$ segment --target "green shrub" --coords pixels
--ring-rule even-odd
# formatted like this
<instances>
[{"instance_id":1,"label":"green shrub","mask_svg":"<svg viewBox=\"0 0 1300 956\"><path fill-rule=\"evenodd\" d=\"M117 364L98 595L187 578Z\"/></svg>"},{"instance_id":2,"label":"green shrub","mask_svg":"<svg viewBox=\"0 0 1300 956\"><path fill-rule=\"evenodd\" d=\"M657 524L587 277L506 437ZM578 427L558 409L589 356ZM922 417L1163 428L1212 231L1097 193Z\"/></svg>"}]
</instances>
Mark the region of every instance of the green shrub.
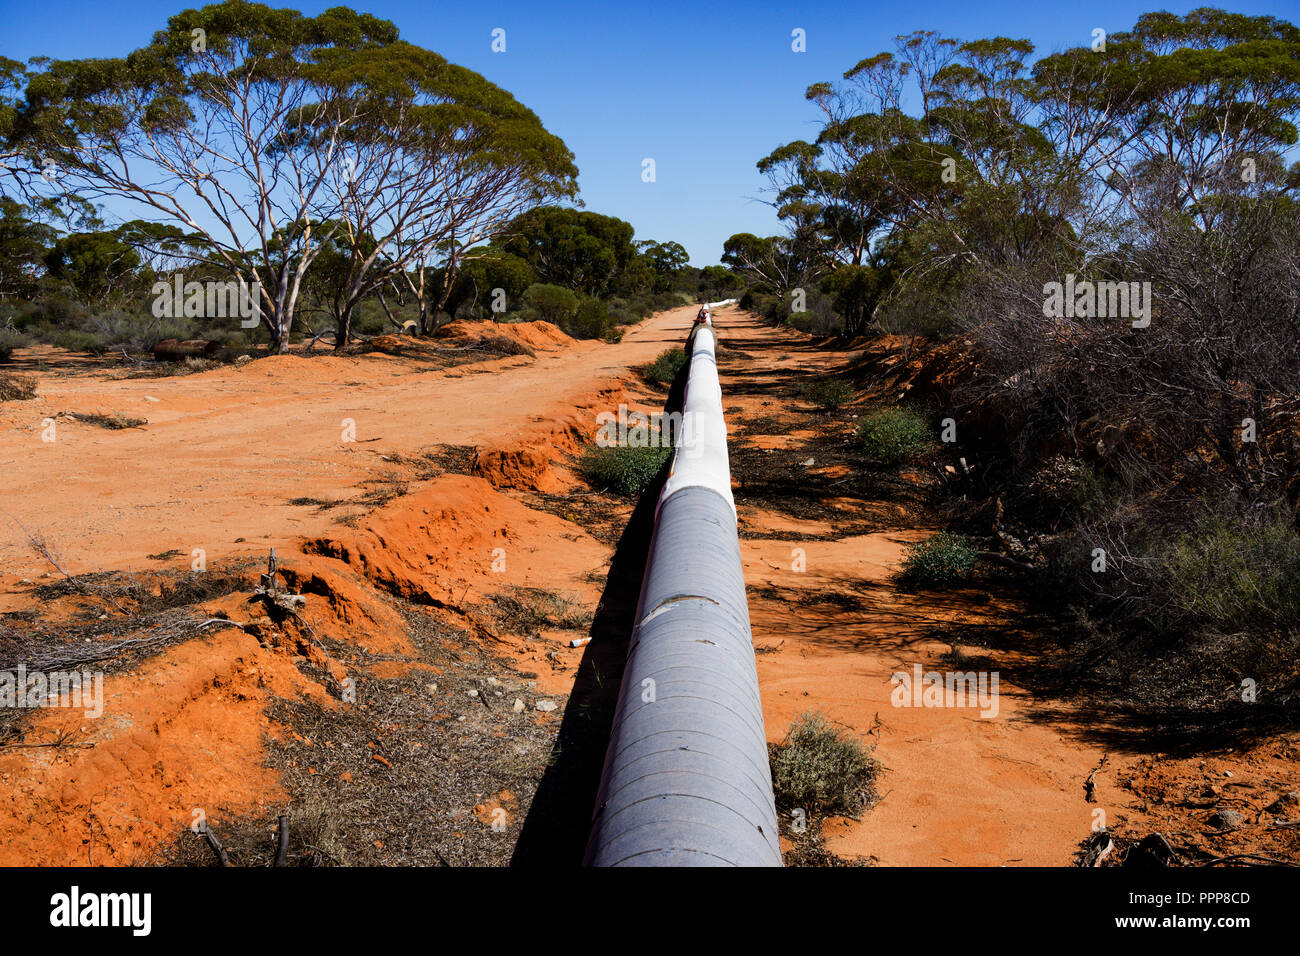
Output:
<instances>
[{"instance_id":1,"label":"green shrub","mask_svg":"<svg viewBox=\"0 0 1300 956\"><path fill-rule=\"evenodd\" d=\"M585 339L605 338L615 324L609 314L605 303L598 299L585 299L579 306L575 314L563 327L566 332L574 338Z\"/></svg>"},{"instance_id":2,"label":"green shrub","mask_svg":"<svg viewBox=\"0 0 1300 956\"><path fill-rule=\"evenodd\" d=\"M638 496L655 478L671 454L671 449L655 447L604 447L592 446L587 449L579 463L579 469L582 475L596 487L612 490L627 496Z\"/></svg>"},{"instance_id":3,"label":"green shrub","mask_svg":"<svg viewBox=\"0 0 1300 956\"><path fill-rule=\"evenodd\" d=\"M1055 456L1047 461L1029 480L1027 490L1027 511L1038 521L1054 529L1065 522L1073 523L1104 503L1107 490L1104 481L1087 462L1064 456Z\"/></svg>"},{"instance_id":4,"label":"green shrub","mask_svg":"<svg viewBox=\"0 0 1300 956\"><path fill-rule=\"evenodd\" d=\"M940 532L923 541L908 546L903 562L902 578L905 584L920 586L940 586L956 583L966 578L973 569L977 559L977 550L965 536L946 532Z\"/></svg>"},{"instance_id":5,"label":"green shrub","mask_svg":"<svg viewBox=\"0 0 1300 956\"><path fill-rule=\"evenodd\" d=\"M378 335L390 331L392 327L383 311L372 309L363 310L359 315L354 315L352 322L352 330L356 333L362 335Z\"/></svg>"},{"instance_id":6,"label":"green shrub","mask_svg":"<svg viewBox=\"0 0 1300 956\"><path fill-rule=\"evenodd\" d=\"M764 292L748 291L741 298L738 304L743 309L764 317L770 321L779 324L784 322L790 313L780 297Z\"/></svg>"},{"instance_id":7,"label":"green shrub","mask_svg":"<svg viewBox=\"0 0 1300 956\"><path fill-rule=\"evenodd\" d=\"M523 298L526 305L536 311L544 320L563 328L570 319L576 315L579 307L579 298L574 292L559 286L539 283L531 286L525 291Z\"/></svg>"},{"instance_id":8,"label":"green shrub","mask_svg":"<svg viewBox=\"0 0 1300 956\"><path fill-rule=\"evenodd\" d=\"M516 311L509 312L499 316L494 316L494 321L505 324L525 323L544 320L543 314L536 309L531 307L526 306Z\"/></svg>"},{"instance_id":9,"label":"green shrub","mask_svg":"<svg viewBox=\"0 0 1300 956\"><path fill-rule=\"evenodd\" d=\"M7 329L0 328L0 362L6 362L11 358L13 350L28 344L29 339L26 335Z\"/></svg>"},{"instance_id":10,"label":"green shrub","mask_svg":"<svg viewBox=\"0 0 1300 956\"><path fill-rule=\"evenodd\" d=\"M898 464L925 448L932 442L932 434L925 417L920 411L910 406L901 406L877 410L867 415L857 428L857 435L864 449L871 458L886 464Z\"/></svg>"},{"instance_id":11,"label":"green shrub","mask_svg":"<svg viewBox=\"0 0 1300 956\"><path fill-rule=\"evenodd\" d=\"M816 713L804 713L793 722L783 742L770 748L772 782L777 805L784 811L799 808L809 813L851 815L858 813L870 797L872 784L880 766L862 744Z\"/></svg>"},{"instance_id":12,"label":"green shrub","mask_svg":"<svg viewBox=\"0 0 1300 956\"><path fill-rule=\"evenodd\" d=\"M802 390L804 397L820 408L826 410L834 410L838 409L853 399L855 394L853 388L847 382L837 379L832 379L806 385Z\"/></svg>"},{"instance_id":13,"label":"green shrub","mask_svg":"<svg viewBox=\"0 0 1300 956\"><path fill-rule=\"evenodd\" d=\"M220 343L227 348L235 349L243 348L250 344L250 339L243 330L232 330L216 329L211 331L207 338ZM385 326L390 332L392 327Z\"/></svg>"},{"instance_id":14,"label":"green shrub","mask_svg":"<svg viewBox=\"0 0 1300 956\"><path fill-rule=\"evenodd\" d=\"M1284 515L1277 515L1256 526L1218 516L1204 521L1195 530L1179 537L1156 560L1152 599L1157 609L1147 615L1154 623L1170 629L1208 624L1224 634L1246 630L1300 632L1300 537Z\"/></svg>"},{"instance_id":15,"label":"green shrub","mask_svg":"<svg viewBox=\"0 0 1300 956\"><path fill-rule=\"evenodd\" d=\"M645 300L638 298L616 297L609 298L606 304L611 318L617 325L630 325L638 323L653 313L653 308Z\"/></svg>"},{"instance_id":16,"label":"green shrub","mask_svg":"<svg viewBox=\"0 0 1300 956\"><path fill-rule=\"evenodd\" d=\"M182 317L160 320L148 314L137 314L118 309L111 309L97 314L80 323L78 328L65 330L74 333L78 331L94 336L104 347L142 349L147 348L162 338L176 338L183 339L195 337L198 327L195 323ZM95 351L85 345L77 346L65 346L82 351Z\"/></svg>"},{"instance_id":17,"label":"green shrub","mask_svg":"<svg viewBox=\"0 0 1300 956\"><path fill-rule=\"evenodd\" d=\"M96 355L103 354L107 349L107 345L95 334L81 330L69 329L61 329L52 332L49 338L49 342L56 346L70 351L85 352Z\"/></svg>"},{"instance_id":18,"label":"green shrub","mask_svg":"<svg viewBox=\"0 0 1300 956\"><path fill-rule=\"evenodd\" d=\"M669 349L660 353L653 362L640 366L639 370L644 380L650 384L669 385L674 381L679 373L688 363L689 357L683 349Z\"/></svg>"},{"instance_id":19,"label":"green shrub","mask_svg":"<svg viewBox=\"0 0 1300 956\"><path fill-rule=\"evenodd\" d=\"M654 312L664 311L694 304L693 296L680 291L666 291L652 295L650 301Z\"/></svg>"},{"instance_id":20,"label":"green shrub","mask_svg":"<svg viewBox=\"0 0 1300 956\"><path fill-rule=\"evenodd\" d=\"M836 309L832 298L824 294L814 286L804 290L802 311L794 311L794 301L789 294L785 298L780 313L780 319L793 328L818 336L841 334L844 330L844 318ZM773 310L772 318L777 319L776 310Z\"/></svg>"}]
</instances>

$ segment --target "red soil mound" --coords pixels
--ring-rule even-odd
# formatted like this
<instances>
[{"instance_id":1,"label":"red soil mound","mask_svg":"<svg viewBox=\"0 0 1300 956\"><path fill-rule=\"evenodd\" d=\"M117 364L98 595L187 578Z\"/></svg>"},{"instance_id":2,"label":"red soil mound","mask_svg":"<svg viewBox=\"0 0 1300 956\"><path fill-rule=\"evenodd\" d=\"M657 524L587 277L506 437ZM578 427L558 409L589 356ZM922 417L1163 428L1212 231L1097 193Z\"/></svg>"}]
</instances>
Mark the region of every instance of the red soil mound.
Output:
<instances>
[{"instance_id":1,"label":"red soil mound","mask_svg":"<svg viewBox=\"0 0 1300 956\"><path fill-rule=\"evenodd\" d=\"M291 698L307 692L329 699L298 672L289 658L262 646L254 635L229 627L171 648L127 673L108 675L104 681L103 716L92 719L79 710L53 709L34 712L24 740L33 744L67 735L64 746L0 750L0 865L128 865L147 862L157 846L168 844L196 820L196 807L211 823L236 814L265 812L266 806L283 799L274 771L261 765L262 740L272 727L264 712L271 697Z\"/></svg>"},{"instance_id":2,"label":"red soil mound","mask_svg":"<svg viewBox=\"0 0 1300 956\"><path fill-rule=\"evenodd\" d=\"M479 477L444 474L415 494L400 498L363 519L359 527L305 542L304 552L335 558L352 566L379 587L418 603L449 608L463 606L476 586L494 592L510 585L538 584L554 588L571 587L592 569L603 566L607 551L576 526L550 514L535 511L496 490ZM551 543L565 541L562 558Z\"/></svg>"},{"instance_id":3,"label":"red soil mound","mask_svg":"<svg viewBox=\"0 0 1300 956\"><path fill-rule=\"evenodd\" d=\"M274 730L264 714L270 701L308 694L328 702L330 694L296 669L295 658L307 658L341 682L350 669L325 651L321 638L331 638L376 654L411 653L404 620L366 581L357 579L340 563L318 556L292 555L279 568L285 583L306 602L279 625L272 622L262 601L250 601L251 587L200 603L200 614L232 622L209 624L203 635L169 648L127 673L105 675L101 717L88 715L85 708L35 711L23 732L23 747L0 752L0 864L131 864L148 862L158 845L166 845L194 821L195 807L213 824L232 816L265 811L266 805L283 799L274 773L262 761L264 736ZM51 619L72 608L52 607Z\"/></svg>"},{"instance_id":4,"label":"red soil mound","mask_svg":"<svg viewBox=\"0 0 1300 956\"><path fill-rule=\"evenodd\" d=\"M566 480L552 469L556 459L561 454L577 454L598 429L597 416L602 412L615 413L620 403L628 401L625 391L621 387L601 390L586 400L578 402L577 411L568 414L556 413L547 416L544 424L503 442L477 447L471 468L474 475L485 479L497 488L515 488L557 493L566 489Z\"/></svg>"},{"instance_id":5,"label":"red soil mound","mask_svg":"<svg viewBox=\"0 0 1300 956\"><path fill-rule=\"evenodd\" d=\"M570 344L575 341L552 323L541 321L510 323L499 323L486 320L456 320L441 327L436 334L440 338L482 338L486 336L502 337L534 349L551 349Z\"/></svg>"}]
</instances>

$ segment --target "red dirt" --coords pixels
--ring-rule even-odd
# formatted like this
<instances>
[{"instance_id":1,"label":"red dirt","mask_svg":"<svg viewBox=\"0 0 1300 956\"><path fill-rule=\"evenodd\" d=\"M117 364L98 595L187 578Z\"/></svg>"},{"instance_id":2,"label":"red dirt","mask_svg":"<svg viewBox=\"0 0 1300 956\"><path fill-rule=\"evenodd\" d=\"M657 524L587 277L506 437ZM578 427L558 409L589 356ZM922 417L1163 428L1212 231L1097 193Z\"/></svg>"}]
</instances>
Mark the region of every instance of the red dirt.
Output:
<instances>
[{"instance_id":1,"label":"red dirt","mask_svg":"<svg viewBox=\"0 0 1300 956\"><path fill-rule=\"evenodd\" d=\"M441 339L478 339L488 336L501 337L518 344L541 350L558 348L572 344L574 340L552 323L541 321L510 323L499 323L486 320L457 320L442 326L436 336Z\"/></svg>"},{"instance_id":2,"label":"red dirt","mask_svg":"<svg viewBox=\"0 0 1300 956\"><path fill-rule=\"evenodd\" d=\"M70 574L113 569L157 570L148 555L175 549L172 567L187 568L197 547L210 565L277 548L286 582L306 599L299 613L310 626L379 654L407 651L405 622L375 594L370 579L420 598L458 605L514 585L569 590L591 605L597 595L586 576L608 565L608 550L569 522L527 509L479 478L446 475L371 515L355 530L331 524L331 512L288 502L296 497L339 500L361 492L361 483L393 470L381 458L441 444L480 444L479 468L503 486L557 484L550 460L596 429L594 415L622 392L614 378L675 342L691 311L684 308L638 325L619 346L572 341L546 322L512 327L525 344L564 349L429 372L415 361L374 353L357 357L284 355L187 376L130 380L45 348L37 398L0 405L0 463L7 485L0 546L0 611L33 608L30 580L49 582L51 573L17 525L48 541ZM263 713L271 698L324 693L293 666L298 653L342 678L348 671L313 644L270 628L244 592L202 605L264 636L228 627L166 650L129 673L107 675L105 717L94 721L53 709L33 712L25 727L24 742L47 742L69 726L79 747L0 749L0 863L139 863L190 823L196 806L212 819L260 810L283 799L274 772L262 766L262 738L273 730ZM64 413L113 411L150 420L141 428L108 432ZM542 635L542 643L512 647L520 662L540 663L547 647L560 647L570 634ZM573 674L538 666L541 693L566 692ZM492 572L493 547L505 548L504 571ZM46 419L56 419L54 442L40 440ZM355 422L355 442L343 440L344 418Z\"/></svg>"},{"instance_id":3,"label":"red dirt","mask_svg":"<svg viewBox=\"0 0 1300 956\"><path fill-rule=\"evenodd\" d=\"M306 551L342 561L385 590L419 604L452 609L481 602L487 594L511 586L543 586L561 590L584 590L586 574L600 570L608 561L608 549L565 520L530 508L498 491L482 478L445 474L429 482L422 490L393 502L364 519L357 529L342 528L303 544Z\"/></svg>"},{"instance_id":4,"label":"red dirt","mask_svg":"<svg viewBox=\"0 0 1300 956\"><path fill-rule=\"evenodd\" d=\"M175 378L125 379L52 360L34 400L0 404L0 465L6 477L5 512L57 550L68 572L158 569L149 555L177 549L173 568L187 568L197 547L210 565L277 551L286 583L306 599L299 615L314 631L373 653L401 656L410 650L406 625L379 592L395 592L474 630L497 650L537 673L539 693L567 694L583 651L566 647L574 632L544 630L531 642L509 636L486 612L491 595L527 587L571 593L584 608L594 606L612 549L583 530L580 505L563 518L525 506L524 493L566 491L573 483L564 459L596 431L595 415L627 399L628 369L681 342L695 310L687 306L637 324L617 346L569 339L548 324L452 323L442 333L451 340L505 332L539 352L431 371L414 356L287 355ZM1013 627L1019 610L1014 600L964 590L905 596L892 583L904 544L930 532L920 517L904 531L812 540L835 533L837 521L796 519L740 502L755 646L779 648L758 658L768 737L780 741L795 715L815 708L871 742L885 767L879 803L858 821L833 821L826 830L831 851L890 864L1068 864L1100 805L1123 827L1181 826L1188 814L1152 800L1248 765L1260 797L1297 788L1294 741L1203 761L1115 753L1097 779L1097 805L1086 801L1082 784L1105 750L1066 707L1047 717L1023 691L1003 681L999 715L984 720L966 710L891 707L889 675L919 662L929 670L948 646L924 636L936 623L981 621ZM341 680L349 668L304 638L301 627L273 628L245 591L201 605L247 628L220 626L107 679L104 718L44 709L30 716L24 741L49 741L63 728L89 747L0 750L0 863L120 864L143 861L190 823L196 806L211 819L266 811L285 800L276 773L263 765L267 705L276 698L332 699L296 666L306 658ZM726 344L754 356L743 368L720 351L723 395L733 433L774 450L796 447L811 436L745 386L794 373L820 373L858 361L863 353L821 348L796 332L770 329L733 308L714 314ZM49 571L11 519L0 514L0 612L37 608L30 581ZM349 500L385 474L409 482L408 491L343 526L336 511L291 500ZM476 447L471 474L424 478L404 460L441 444ZM112 411L149 420L143 427L109 432L63 414ZM514 815L518 794L501 792L474 808L472 823L490 825L495 808ZM861 517L862 501L823 500L847 519ZM375 678L410 670L395 660L363 671ZM529 715L540 726L559 726L559 712ZM56 442L41 441L44 419L55 419ZM806 571L791 570L795 546L805 549ZM851 611L832 600L846 593L863 598ZM902 504L884 501L880 511L908 518Z\"/></svg>"},{"instance_id":5,"label":"red dirt","mask_svg":"<svg viewBox=\"0 0 1300 956\"><path fill-rule=\"evenodd\" d=\"M79 711L40 710L34 713L25 740L50 740L62 729L86 747L0 750L0 865L129 865L148 861L155 850L195 821L197 808L209 819L259 811L283 799L275 773L260 764L264 736L274 730L263 713L270 696L292 697L305 692L323 697L284 656L260 646L255 637L229 627L209 637L189 640L130 672L105 680L104 717L90 720Z\"/></svg>"}]
</instances>

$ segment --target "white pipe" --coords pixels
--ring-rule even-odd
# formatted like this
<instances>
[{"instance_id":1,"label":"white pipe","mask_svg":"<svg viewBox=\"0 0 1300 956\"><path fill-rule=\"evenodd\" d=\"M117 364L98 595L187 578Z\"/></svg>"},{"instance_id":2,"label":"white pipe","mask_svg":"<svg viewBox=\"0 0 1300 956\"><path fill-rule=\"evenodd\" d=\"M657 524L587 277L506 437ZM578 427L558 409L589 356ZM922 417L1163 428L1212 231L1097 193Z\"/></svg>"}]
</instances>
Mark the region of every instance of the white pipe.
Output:
<instances>
[{"instance_id":1,"label":"white pipe","mask_svg":"<svg viewBox=\"0 0 1300 956\"><path fill-rule=\"evenodd\" d=\"M781 855L732 494L713 330L703 327L696 329L683 411L691 413L675 451L671 473L659 499L653 536L585 859L592 866L781 866Z\"/></svg>"}]
</instances>

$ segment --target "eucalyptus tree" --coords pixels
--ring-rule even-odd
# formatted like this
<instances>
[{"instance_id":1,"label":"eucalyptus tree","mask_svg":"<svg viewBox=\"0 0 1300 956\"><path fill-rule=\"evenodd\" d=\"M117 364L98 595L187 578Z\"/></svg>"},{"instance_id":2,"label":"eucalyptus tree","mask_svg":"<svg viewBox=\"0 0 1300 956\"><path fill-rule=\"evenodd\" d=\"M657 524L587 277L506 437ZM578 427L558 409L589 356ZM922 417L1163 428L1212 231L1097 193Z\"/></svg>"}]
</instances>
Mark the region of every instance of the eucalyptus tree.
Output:
<instances>
[{"instance_id":1,"label":"eucalyptus tree","mask_svg":"<svg viewBox=\"0 0 1300 956\"><path fill-rule=\"evenodd\" d=\"M899 228L922 233L930 267L955 261L995 269L1043 256L1087 258L1114 244L1126 217L1146 220L1172 209L1197 217L1203 229L1213 224L1215 194L1286 178L1281 156L1296 140L1295 114L1300 101L1300 30L1285 21L1202 8L1182 17L1166 13L1145 14L1133 29L1035 61L1029 41L1002 37L962 42L924 31L897 38L894 51L874 54L845 72L842 83L814 83L806 95L823 113L823 126L813 144L796 140L758 162L775 187L778 212L796 228L813 219L836 258L856 264L883 232ZM909 100L921 105L914 115L905 108Z\"/></svg>"},{"instance_id":2,"label":"eucalyptus tree","mask_svg":"<svg viewBox=\"0 0 1300 956\"><path fill-rule=\"evenodd\" d=\"M798 286L815 271L815 253L805 244L798 243L797 238L781 236L761 237L748 233L740 233L730 237L725 241L720 261L751 283L783 296Z\"/></svg>"},{"instance_id":3,"label":"eucalyptus tree","mask_svg":"<svg viewBox=\"0 0 1300 956\"><path fill-rule=\"evenodd\" d=\"M391 23L339 7L313 17L239 0L232 0L173 15L148 44L121 58L51 61L29 78L22 121L45 156L57 163L63 185L89 197L116 196L136 203L152 217L202 237L212 264L220 265L256 291L257 312L281 351L288 348L296 303L304 277L328 233L317 229L311 217L321 204L327 171L337 162L345 130L370 119L355 99L339 95L341 65L351 57L396 44L398 31ZM312 113L315 135L305 139L296 135L304 111Z\"/></svg>"},{"instance_id":4,"label":"eucalyptus tree","mask_svg":"<svg viewBox=\"0 0 1300 956\"><path fill-rule=\"evenodd\" d=\"M10 193L25 197L40 171L36 158L19 122L22 94L27 82L27 70L21 62L0 56L0 196Z\"/></svg>"},{"instance_id":5,"label":"eucalyptus tree","mask_svg":"<svg viewBox=\"0 0 1300 956\"><path fill-rule=\"evenodd\" d=\"M682 271L689 263L689 255L683 246L674 241L660 242L652 240L645 240L634 244L639 254L648 264L655 274L652 290L656 292L663 292L672 288L672 279Z\"/></svg>"},{"instance_id":6,"label":"eucalyptus tree","mask_svg":"<svg viewBox=\"0 0 1300 956\"><path fill-rule=\"evenodd\" d=\"M35 295L39 282L45 271L44 257L57 236L57 231L33 212L30 207L13 198L0 195L0 304L12 299L28 299Z\"/></svg>"},{"instance_id":7,"label":"eucalyptus tree","mask_svg":"<svg viewBox=\"0 0 1300 956\"><path fill-rule=\"evenodd\" d=\"M1244 15L1202 7L1182 17L1165 12L1143 14L1131 31L1110 34L1100 46L1073 48L1043 59L1034 65L1033 78L1044 129L1064 154L1095 176L1093 202L1133 221L1146 231L1170 211L1190 216L1202 230L1213 228L1218 220L1218 198L1225 195L1260 195L1272 189L1295 191L1297 167L1286 170L1286 152L1297 143L1296 117L1300 112L1300 27L1274 17Z\"/></svg>"},{"instance_id":8,"label":"eucalyptus tree","mask_svg":"<svg viewBox=\"0 0 1300 956\"><path fill-rule=\"evenodd\" d=\"M976 265L988 267L1020 258L1037 243L1053 241L1052 228L1061 221L1062 201L1075 197L1075 191L1055 188L1068 173L1060 164L1054 146L1036 125L1037 91L1029 77L1033 46L1026 41L1002 37L961 43L927 31L897 38L895 51L867 57L845 73L843 84L815 83L806 95L824 114L824 126L812 147L793 153L814 196L820 190L826 228L851 249L850 263L861 263L864 251L887 231L900 228L924 233L928 269ZM919 99L921 109L913 116L904 107L910 91Z\"/></svg>"},{"instance_id":9,"label":"eucalyptus tree","mask_svg":"<svg viewBox=\"0 0 1300 956\"><path fill-rule=\"evenodd\" d=\"M341 236L349 250L346 290L340 305L337 346L347 343L351 311L367 296L441 260L441 292L431 311L418 283L412 289L421 305L421 331L430 332L455 283L455 276L475 250L506 234L511 223L522 213L545 202L576 197L576 167L564 142L546 130L536 115L506 92L471 70L452 64L437 54L400 41L387 46L356 51L332 51L321 61L337 75L337 90L368 122L349 126L341 137L337 161L327 170L324 187L317 199L322 215L336 215ZM331 135L329 128L319 129L314 112L304 110L298 138L305 141Z\"/></svg>"},{"instance_id":10,"label":"eucalyptus tree","mask_svg":"<svg viewBox=\"0 0 1300 956\"><path fill-rule=\"evenodd\" d=\"M360 299L411 265L473 245L496 234L507 221L545 197L572 194L576 171L562 142L546 133L534 114L479 76L398 39L392 23L339 6L314 17L240 0L230 0L173 16L149 44L122 58L51 61L29 77L18 123L45 158L56 162L62 185L90 197L117 196L136 202L160 222L201 238L203 264L218 264L255 290L258 313L282 352L289 346L295 309L306 275L323 248L343 242L348 254L347 291L341 303L340 342L346 342L350 313Z\"/></svg>"},{"instance_id":11,"label":"eucalyptus tree","mask_svg":"<svg viewBox=\"0 0 1300 956\"><path fill-rule=\"evenodd\" d=\"M606 294L637 261L637 249L633 242L634 229L631 224L618 218L566 207L544 206L521 215L511 226L501 244L504 250L527 261L537 275L539 282L563 287L584 295L597 297Z\"/></svg>"}]
</instances>

